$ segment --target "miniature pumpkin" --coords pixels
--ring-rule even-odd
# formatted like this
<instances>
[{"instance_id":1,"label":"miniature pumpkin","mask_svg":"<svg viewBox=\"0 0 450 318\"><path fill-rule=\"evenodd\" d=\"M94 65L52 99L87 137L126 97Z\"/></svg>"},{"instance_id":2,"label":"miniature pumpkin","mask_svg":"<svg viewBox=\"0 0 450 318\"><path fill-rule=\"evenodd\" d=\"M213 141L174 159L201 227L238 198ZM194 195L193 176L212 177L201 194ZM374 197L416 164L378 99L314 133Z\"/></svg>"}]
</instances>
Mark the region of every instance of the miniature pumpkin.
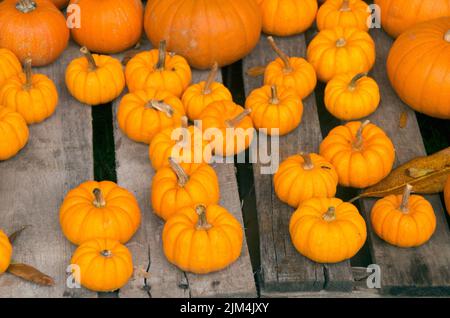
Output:
<instances>
[{"instance_id":1,"label":"miniature pumpkin","mask_svg":"<svg viewBox=\"0 0 450 318\"><path fill-rule=\"evenodd\" d=\"M450 16L450 4L449 0L375 0L375 4L378 5L381 10L381 23L384 30L393 37L397 37L402 33L419 23L435 19L441 17Z\"/></svg>"},{"instance_id":2,"label":"miniature pumpkin","mask_svg":"<svg viewBox=\"0 0 450 318\"><path fill-rule=\"evenodd\" d=\"M445 185L444 192L444 198L447 211L450 215L450 176L449 176Z\"/></svg>"},{"instance_id":3,"label":"miniature pumpkin","mask_svg":"<svg viewBox=\"0 0 450 318\"><path fill-rule=\"evenodd\" d=\"M161 41L158 49L142 52L134 56L127 64L125 72L127 85L130 92L150 88L155 88L159 90L165 90L170 92L180 98L190 83L192 78L191 69L187 62L182 56L169 54L166 50L166 41Z\"/></svg>"},{"instance_id":4,"label":"miniature pumpkin","mask_svg":"<svg viewBox=\"0 0 450 318\"><path fill-rule=\"evenodd\" d=\"M67 7L68 4L70 0L51 0L55 5L56 6L60 9L62 9L66 7Z\"/></svg>"},{"instance_id":5,"label":"miniature pumpkin","mask_svg":"<svg viewBox=\"0 0 450 318\"><path fill-rule=\"evenodd\" d=\"M22 68L20 62L17 58L10 50L2 48L0 48L0 89L6 81L6 80L15 75L17 75L21 73L22 72Z\"/></svg>"},{"instance_id":6,"label":"miniature pumpkin","mask_svg":"<svg viewBox=\"0 0 450 318\"><path fill-rule=\"evenodd\" d=\"M79 275L74 274L74 279L84 287L97 292L112 292L126 285L133 273L132 255L126 246L122 245L119 241L108 239L101 239L97 238L85 242L76 249L71 260L71 264L79 266Z\"/></svg>"},{"instance_id":7,"label":"miniature pumpkin","mask_svg":"<svg viewBox=\"0 0 450 318\"><path fill-rule=\"evenodd\" d=\"M21 114L28 124L32 124L41 122L52 115L54 113L58 103L58 93L55 84L46 76L42 74L32 74L31 68L32 62L29 57L25 62L24 68L25 74L21 73L8 79L0 89L0 103L6 107Z\"/></svg>"},{"instance_id":8,"label":"miniature pumpkin","mask_svg":"<svg viewBox=\"0 0 450 318\"><path fill-rule=\"evenodd\" d=\"M194 68L209 69L214 62L218 63L220 67L231 64L249 54L259 41L261 29L261 14L260 9L254 0L247 1L237 0L211 0L207 1L189 0L149 0L145 10L144 25L146 33L152 44L156 45L162 40L167 40L168 49L185 57Z\"/></svg>"},{"instance_id":9,"label":"miniature pumpkin","mask_svg":"<svg viewBox=\"0 0 450 318\"><path fill-rule=\"evenodd\" d=\"M253 110L250 114L256 129L266 129L266 133L270 135L284 135L294 130L301 122L303 111L303 105L301 100L297 93L293 88L272 86L265 85L263 87L253 90L248 97L246 101L245 108Z\"/></svg>"},{"instance_id":10,"label":"miniature pumpkin","mask_svg":"<svg viewBox=\"0 0 450 318\"><path fill-rule=\"evenodd\" d=\"M264 85L271 85L291 87L296 90L301 100L311 94L315 87L317 82L316 74L314 68L305 59L298 57L289 57L278 47L272 37L268 37L268 40L272 48L279 57L267 65L264 75Z\"/></svg>"},{"instance_id":11,"label":"miniature pumpkin","mask_svg":"<svg viewBox=\"0 0 450 318\"><path fill-rule=\"evenodd\" d=\"M67 87L72 96L82 103L93 106L109 103L118 97L122 92L125 86L125 79L121 63L116 59L106 55L91 54L86 47L82 47L80 50L84 57L77 58L70 62L66 70L65 78Z\"/></svg>"},{"instance_id":12,"label":"miniature pumpkin","mask_svg":"<svg viewBox=\"0 0 450 318\"><path fill-rule=\"evenodd\" d=\"M395 157L395 151L392 142L382 129L366 121L363 123L355 121L333 128L320 145L320 154L335 167L339 178L339 184L343 186L348 186L358 188L364 188L376 184L389 174L392 169Z\"/></svg>"},{"instance_id":13,"label":"miniature pumpkin","mask_svg":"<svg viewBox=\"0 0 450 318\"><path fill-rule=\"evenodd\" d=\"M138 142L149 144L154 136L159 132L168 127L181 127L182 116L184 116L184 109L182 103L177 97L166 91L161 91L151 88L144 90L135 91L124 96L119 104L117 118L120 129L131 139Z\"/></svg>"},{"instance_id":14,"label":"miniature pumpkin","mask_svg":"<svg viewBox=\"0 0 450 318\"><path fill-rule=\"evenodd\" d=\"M106 238L116 240L122 243L126 243L134 234L140 225L141 215L138 204L134 196L130 192L114 183L109 181L98 182L92 181L88 181L83 183L78 187L70 191L66 197L60 209L60 215L59 217L62 230L67 239L74 244L79 245L84 242L96 238Z\"/></svg>"},{"instance_id":15,"label":"miniature pumpkin","mask_svg":"<svg viewBox=\"0 0 450 318\"><path fill-rule=\"evenodd\" d=\"M178 213L168 220L164 227L162 237L164 252L168 261L180 268L181 270L199 274L205 274L221 270L225 268L237 260L241 254L243 241L243 230L241 224L237 221L235 217L224 208L218 205L209 205L206 207L202 205L184 208L177 212Z\"/></svg>"},{"instance_id":16,"label":"miniature pumpkin","mask_svg":"<svg viewBox=\"0 0 450 318\"><path fill-rule=\"evenodd\" d=\"M302 202L291 218L289 228L291 239L296 249L304 256L316 262L323 263L335 263L343 261L352 257L359 251L366 241L367 236L366 225L364 220L354 205L343 201L337 198L312 198Z\"/></svg>"},{"instance_id":17,"label":"miniature pumpkin","mask_svg":"<svg viewBox=\"0 0 450 318\"><path fill-rule=\"evenodd\" d=\"M368 31L368 19L371 13L368 4L361 0L328 0L320 8L317 14L317 26L319 30L330 29L338 27L344 27L356 28L364 31Z\"/></svg>"},{"instance_id":18,"label":"miniature pumpkin","mask_svg":"<svg viewBox=\"0 0 450 318\"><path fill-rule=\"evenodd\" d=\"M163 219L167 220L181 209L196 204L216 204L219 200L219 185L218 178L213 168L205 163L192 163L188 164L182 163L178 164L173 158L168 158L170 166L161 168L155 175L153 179L151 198L154 212Z\"/></svg>"},{"instance_id":19,"label":"miniature pumpkin","mask_svg":"<svg viewBox=\"0 0 450 318\"><path fill-rule=\"evenodd\" d=\"M69 33L64 16L49 0L5 0L0 3L0 47L7 48L13 52L23 64L27 57L31 57L33 62L33 66L41 66L50 64L58 58L67 46L69 39Z\"/></svg>"},{"instance_id":20,"label":"miniature pumpkin","mask_svg":"<svg viewBox=\"0 0 450 318\"><path fill-rule=\"evenodd\" d=\"M11 260L12 252L13 251L12 246L7 235L1 230L0 231L0 275L5 272L8 268L10 264Z\"/></svg>"},{"instance_id":21,"label":"miniature pumpkin","mask_svg":"<svg viewBox=\"0 0 450 318\"><path fill-rule=\"evenodd\" d=\"M213 67L209 75L207 80L196 84L194 84L187 88L182 97L182 101L187 115L189 119L194 120L198 119L201 112L210 104L216 101L227 100L232 101L232 96L229 90L221 83L215 81L216 79L218 68L218 64L214 63Z\"/></svg>"},{"instance_id":22,"label":"miniature pumpkin","mask_svg":"<svg viewBox=\"0 0 450 318\"><path fill-rule=\"evenodd\" d=\"M264 33L280 36L288 36L304 32L311 26L315 19L318 7L317 0L305 0L301 1L295 0L260 0L259 2L262 13L262 28Z\"/></svg>"},{"instance_id":23,"label":"miniature pumpkin","mask_svg":"<svg viewBox=\"0 0 450 318\"><path fill-rule=\"evenodd\" d=\"M371 213L371 220L372 226L375 232L380 238L393 245L400 247L416 247L425 243L430 239L434 232L436 227L436 219L432 205L423 197L418 195L410 196L412 186L408 184L405 188L403 195L389 195L377 201L373 207Z\"/></svg>"},{"instance_id":24,"label":"miniature pumpkin","mask_svg":"<svg viewBox=\"0 0 450 318\"><path fill-rule=\"evenodd\" d=\"M134 46L139 40L141 36L143 28L143 6L141 0L113 0L103 1L81 0L71 0L70 4L78 4L81 14L81 28L71 28L72 38L81 46L85 46L90 50L98 53L111 54L118 53Z\"/></svg>"},{"instance_id":25,"label":"miniature pumpkin","mask_svg":"<svg viewBox=\"0 0 450 318\"><path fill-rule=\"evenodd\" d=\"M450 119L450 16L419 24L403 33L394 43L390 50L387 62L387 73L393 88L404 102L417 111L436 118Z\"/></svg>"},{"instance_id":26,"label":"miniature pumpkin","mask_svg":"<svg viewBox=\"0 0 450 318\"><path fill-rule=\"evenodd\" d=\"M328 82L326 86L324 100L326 108L333 116L346 121L358 119L365 117L373 113L378 107L380 100L380 93L379 88L375 80L367 76L367 73L362 73L355 75L351 73L338 74Z\"/></svg>"},{"instance_id":27,"label":"miniature pumpkin","mask_svg":"<svg viewBox=\"0 0 450 318\"><path fill-rule=\"evenodd\" d=\"M17 154L26 144L28 142L29 134L29 130L27 125L25 121L22 116L18 113L10 110L5 107L0 105L0 131L2 132L0 135L0 160L6 160L11 158Z\"/></svg>"},{"instance_id":28,"label":"miniature pumpkin","mask_svg":"<svg viewBox=\"0 0 450 318\"><path fill-rule=\"evenodd\" d=\"M205 139L211 142L215 154L221 156L229 156L237 154L247 149L253 140L254 130L252 120L250 116L251 109L246 109L230 101L218 101L210 104L201 114L199 118L202 122L202 127Z\"/></svg>"},{"instance_id":29,"label":"miniature pumpkin","mask_svg":"<svg viewBox=\"0 0 450 318\"><path fill-rule=\"evenodd\" d=\"M297 208L301 202L313 197L333 197L336 193L338 181L338 177L334 167L326 160L322 157L314 153L310 154L304 153L292 156L283 161L275 174L273 179L274 189L279 199L293 207Z\"/></svg>"},{"instance_id":30,"label":"miniature pumpkin","mask_svg":"<svg viewBox=\"0 0 450 318\"><path fill-rule=\"evenodd\" d=\"M375 60L375 45L370 35L366 32L353 28L349 28L335 27L337 28L320 31L310 43L307 50L307 58L316 71L318 77L322 82L327 82L336 75L343 73L352 73L354 74L368 72L374 64Z\"/></svg>"},{"instance_id":31,"label":"miniature pumpkin","mask_svg":"<svg viewBox=\"0 0 450 318\"><path fill-rule=\"evenodd\" d=\"M185 118L183 126L178 128L174 128L170 127L163 130L155 135L150 144L149 151L149 157L153 167L156 170L169 165L169 157L174 158L177 162L190 163L194 163L209 162L212 156L212 147L207 141L203 139L203 135L201 129L195 126L188 126L186 116Z\"/></svg>"}]
</instances>

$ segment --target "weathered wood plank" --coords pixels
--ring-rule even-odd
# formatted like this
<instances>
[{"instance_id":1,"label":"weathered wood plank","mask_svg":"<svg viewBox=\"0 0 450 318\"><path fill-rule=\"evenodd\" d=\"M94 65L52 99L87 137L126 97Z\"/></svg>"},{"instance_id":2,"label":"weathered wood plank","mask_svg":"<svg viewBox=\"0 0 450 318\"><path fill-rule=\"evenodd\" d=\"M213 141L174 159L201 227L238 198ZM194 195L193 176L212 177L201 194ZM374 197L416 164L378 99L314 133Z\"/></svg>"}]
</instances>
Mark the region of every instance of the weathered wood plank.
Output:
<instances>
[{"instance_id":1,"label":"weathered wood plank","mask_svg":"<svg viewBox=\"0 0 450 318\"><path fill-rule=\"evenodd\" d=\"M260 237L261 267L261 293L266 295L272 292L291 292L329 290L350 291L352 287L352 276L350 266L348 261L337 264L329 265L318 264L309 260L298 253L291 242L288 229L289 222L293 209L279 201L274 192L272 181L272 175L261 174L261 163L253 164ZM290 156L304 151L317 153L322 139L314 93L303 101L304 105L304 112L302 122L298 128L287 136L280 137L280 143L279 152L280 162ZM276 57L264 35L256 48L243 62L244 80L246 95L263 84L263 77L254 78L244 74L248 69L255 66L263 66ZM306 46L304 34L292 37L275 39L277 43L283 51L292 56L305 56Z\"/></svg>"},{"instance_id":2,"label":"weathered wood plank","mask_svg":"<svg viewBox=\"0 0 450 318\"><path fill-rule=\"evenodd\" d=\"M129 140L119 129L115 120L116 157L118 182L136 195L141 207L143 215L141 228L136 235L128 245L133 253L135 267L140 271L148 272L146 280L138 275L126 286L120 290L119 297L256 297L256 289L246 242L244 242L242 254L239 260L226 269L222 271L206 275L197 275L181 271L167 261L162 250L161 234L163 226L163 221L153 214L150 199L151 180L154 175L148 156L148 146ZM213 166L218 174L221 192L221 200L220 204L226 208L243 224L242 215L234 168L234 164L215 164ZM206 79L207 72L193 71L193 81L197 82ZM114 106L116 115L118 100ZM143 44L144 48L148 49L148 44Z\"/></svg>"},{"instance_id":3,"label":"weathered wood plank","mask_svg":"<svg viewBox=\"0 0 450 318\"><path fill-rule=\"evenodd\" d=\"M79 56L78 46L70 42L69 47L57 61L49 66L37 69L36 72L44 73L54 80L59 92L59 104L55 114L44 122L30 127L30 140L28 145L13 159L0 163L0 227L9 234L24 225L30 225L15 242L13 261L30 264L54 278L56 285L52 287L39 287L8 274L0 276L0 297L94 297L98 295L83 289L67 289L66 284L66 269L69 264L74 247L64 238L59 225L59 208L67 192L84 181L93 178L92 129L91 109L75 101L68 92L65 85L64 76L67 64L74 58Z\"/></svg>"},{"instance_id":4,"label":"weathered wood plank","mask_svg":"<svg viewBox=\"0 0 450 318\"><path fill-rule=\"evenodd\" d=\"M437 221L436 231L430 241L421 247L405 249L394 247L381 240L373 231L369 230L369 242L373 261L381 267L382 292L391 294L426 295L431 294L442 295L450 293L450 233L441 201L438 195L426 196L434 207ZM396 166L410 160L415 157L425 155L425 149L414 111L402 102L391 87L386 72L386 60L393 40L382 31L378 29L370 31L376 43L377 59L372 74L380 86L381 94L381 104L375 113L368 117L371 121L383 128L392 139L396 149ZM371 199L362 200L363 212L370 229L370 212L375 200ZM399 129L399 118L404 111L408 117L406 128Z\"/></svg>"}]
</instances>

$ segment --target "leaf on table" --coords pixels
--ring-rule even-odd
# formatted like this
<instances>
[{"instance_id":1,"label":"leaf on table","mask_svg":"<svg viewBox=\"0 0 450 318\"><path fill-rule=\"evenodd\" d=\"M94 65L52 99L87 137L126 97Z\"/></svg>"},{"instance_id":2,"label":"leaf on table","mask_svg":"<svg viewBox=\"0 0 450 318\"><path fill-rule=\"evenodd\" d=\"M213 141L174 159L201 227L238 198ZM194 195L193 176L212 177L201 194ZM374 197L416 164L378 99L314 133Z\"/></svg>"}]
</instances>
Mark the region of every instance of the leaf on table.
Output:
<instances>
[{"instance_id":1,"label":"leaf on table","mask_svg":"<svg viewBox=\"0 0 450 318\"><path fill-rule=\"evenodd\" d=\"M53 278L41 272L35 268L29 265L15 263L17 264L10 264L6 271L13 275L34 283L45 286L53 286L54 282Z\"/></svg>"},{"instance_id":2,"label":"leaf on table","mask_svg":"<svg viewBox=\"0 0 450 318\"><path fill-rule=\"evenodd\" d=\"M10 244L11 242L12 246L15 241L20 235L27 227L30 227L30 225L26 225L24 226L10 235L9 238Z\"/></svg>"},{"instance_id":3,"label":"leaf on table","mask_svg":"<svg viewBox=\"0 0 450 318\"><path fill-rule=\"evenodd\" d=\"M246 73L249 76L253 77L257 77L263 75L265 71L265 66L255 66L257 67L252 67L247 70Z\"/></svg>"},{"instance_id":4,"label":"leaf on table","mask_svg":"<svg viewBox=\"0 0 450 318\"><path fill-rule=\"evenodd\" d=\"M405 111L404 110L401 114L399 122L399 127L401 128L405 128L407 126L408 118L408 113Z\"/></svg>"}]
</instances>

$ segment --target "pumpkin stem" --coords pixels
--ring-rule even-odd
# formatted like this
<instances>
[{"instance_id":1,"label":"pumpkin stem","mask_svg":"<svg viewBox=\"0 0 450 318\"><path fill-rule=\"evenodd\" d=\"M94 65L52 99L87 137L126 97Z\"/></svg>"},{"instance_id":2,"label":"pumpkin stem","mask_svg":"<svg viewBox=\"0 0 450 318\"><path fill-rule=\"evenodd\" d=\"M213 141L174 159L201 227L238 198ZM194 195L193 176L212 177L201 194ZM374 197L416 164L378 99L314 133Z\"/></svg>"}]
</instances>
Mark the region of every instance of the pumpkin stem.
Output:
<instances>
[{"instance_id":1,"label":"pumpkin stem","mask_svg":"<svg viewBox=\"0 0 450 318\"><path fill-rule=\"evenodd\" d=\"M152 108L156 110L160 111L166 114L166 116L170 118L173 116L174 112L173 108L169 105L167 104L163 101L153 99L149 101L148 101L146 105L146 107Z\"/></svg>"},{"instance_id":2,"label":"pumpkin stem","mask_svg":"<svg viewBox=\"0 0 450 318\"><path fill-rule=\"evenodd\" d=\"M112 252L109 250L103 250L100 252L101 256L108 258L112 257Z\"/></svg>"},{"instance_id":3,"label":"pumpkin stem","mask_svg":"<svg viewBox=\"0 0 450 318\"><path fill-rule=\"evenodd\" d=\"M212 228L212 225L208 223L206 215L206 207L203 205L198 205L195 209L199 217L198 220L196 227L196 230L208 230Z\"/></svg>"},{"instance_id":4,"label":"pumpkin stem","mask_svg":"<svg viewBox=\"0 0 450 318\"><path fill-rule=\"evenodd\" d=\"M363 142L363 139L362 134L364 129L370 122L370 120L366 120L366 121L362 123L358 130L356 134L355 140L353 144L353 149L358 150L360 150L362 146Z\"/></svg>"},{"instance_id":5,"label":"pumpkin stem","mask_svg":"<svg viewBox=\"0 0 450 318\"><path fill-rule=\"evenodd\" d=\"M89 71L95 71L97 68L97 66L94 58L90 51L89 51L87 47L84 46L80 48L80 52L85 56L88 62L88 67Z\"/></svg>"},{"instance_id":6,"label":"pumpkin stem","mask_svg":"<svg viewBox=\"0 0 450 318\"><path fill-rule=\"evenodd\" d=\"M24 86L23 86L25 90L30 90L32 87L32 61L31 57L27 57L25 60L24 65L24 69L26 80Z\"/></svg>"},{"instance_id":7,"label":"pumpkin stem","mask_svg":"<svg viewBox=\"0 0 450 318\"><path fill-rule=\"evenodd\" d=\"M409 200L413 186L409 184L406 184L405 189L403 193L402 200L400 207L401 212L406 213L410 212L409 211Z\"/></svg>"},{"instance_id":8,"label":"pumpkin stem","mask_svg":"<svg viewBox=\"0 0 450 318\"><path fill-rule=\"evenodd\" d=\"M272 36L270 36L267 38L272 48L279 57L280 57L284 64L285 68L284 70L287 72L291 72L292 70L292 65L291 67L289 56L280 49L276 44Z\"/></svg>"},{"instance_id":9,"label":"pumpkin stem","mask_svg":"<svg viewBox=\"0 0 450 318\"><path fill-rule=\"evenodd\" d=\"M348 86L348 87L350 91L354 91L357 85L357 82L361 79L369 75L368 74L367 72L363 72L365 73L360 73L354 76Z\"/></svg>"},{"instance_id":10,"label":"pumpkin stem","mask_svg":"<svg viewBox=\"0 0 450 318\"><path fill-rule=\"evenodd\" d=\"M178 180L178 184L180 187L184 187L189 180L189 177L180 165L171 157L168 158L171 169L175 172Z\"/></svg>"},{"instance_id":11,"label":"pumpkin stem","mask_svg":"<svg viewBox=\"0 0 450 318\"><path fill-rule=\"evenodd\" d=\"M276 85L272 85L271 88L271 97L270 104L275 105L279 104L278 94Z\"/></svg>"},{"instance_id":12,"label":"pumpkin stem","mask_svg":"<svg viewBox=\"0 0 450 318\"><path fill-rule=\"evenodd\" d=\"M95 195L95 199L93 202L94 206L97 208L102 208L106 206L106 202L103 195L101 190L99 188L95 188L93 191L94 197Z\"/></svg>"},{"instance_id":13,"label":"pumpkin stem","mask_svg":"<svg viewBox=\"0 0 450 318\"><path fill-rule=\"evenodd\" d=\"M167 45L166 40L161 40L159 44L159 46L158 53L159 51L158 60L156 65L156 69L160 71L162 71L165 69L166 55L166 49Z\"/></svg>"},{"instance_id":14,"label":"pumpkin stem","mask_svg":"<svg viewBox=\"0 0 450 318\"><path fill-rule=\"evenodd\" d=\"M216 62L214 62L208 77L205 83L204 90L203 88L203 93L204 95L211 94L212 90L211 91L211 86L214 82L216 78L218 70L218 63Z\"/></svg>"},{"instance_id":15,"label":"pumpkin stem","mask_svg":"<svg viewBox=\"0 0 450 318\"><path fill-rule=\"evenodd\" d=\"M231 119L225 121L227 127L232 128L236 127L245 117L249 115L249 114L253 111L249 108L243 111L235 117Z\"/></svg>"},{"instance_id":16,"label":"pumpkin stem","mask_svg":"<svg viewBox=\"0 0 450 318\"><path fill-rule=\"evenodd\" d=\"M19 0L16 5L16 9L23 13L27 13L31 12L35 10L37 6L35 2L31 0Z\"/></svg>"},{"instance_id":17,"label":"pumpkin stem","mask_svg":"<svg viewBox=\"0 0 450 318\"><path fill-rule=\"evenodd\" d=\"M343 0L342 7L341 5L340 11L342 12L346 12L351 11L350 5L349 4L349 0Z\"/></svg>"},{"instance_id":18,"label":"pumpkin stem","mask_svg":"<svg viewBox=\"0 0 450 318\"><path fill-rule=\"evenodd\" d=\"M336 47L339 48L340 48L345 46L347 42L346 42L345 38L339 38L336 42Z\"/></svg>"},{"instance_id":19,"label":"pumpkin stem","mask_svg":"<svg viewBox=\"0 0 450 318\"><path fill-rule=\"evenodd\" d=\"M310 170L314 168L314 166L313 162L309 153L300 153L300 154L304 161L303 168L305 170Z\"/></svg>"},{"instance_id":20,"label":"pumpkin stem","mask_svg":"<svg viewBox=\"0 0 450 318\"><path fill-rule=\"evenodd\" d=\"M450 43L450 28L445 34L444 38L445 40L446 41Z\"/></svg>"},{"instance_id":21,"label":"pumpkin stem","mask_svg":"<svg viewBox=\"0 0 450 318\"><path fill-rule=\"evenodd\" d=\"M335 207L332 206L328 208L327 212L323 215L323 219L328 222L331 222L335 220L336 218L336 214Z\"/></svg>"}]
</instances>

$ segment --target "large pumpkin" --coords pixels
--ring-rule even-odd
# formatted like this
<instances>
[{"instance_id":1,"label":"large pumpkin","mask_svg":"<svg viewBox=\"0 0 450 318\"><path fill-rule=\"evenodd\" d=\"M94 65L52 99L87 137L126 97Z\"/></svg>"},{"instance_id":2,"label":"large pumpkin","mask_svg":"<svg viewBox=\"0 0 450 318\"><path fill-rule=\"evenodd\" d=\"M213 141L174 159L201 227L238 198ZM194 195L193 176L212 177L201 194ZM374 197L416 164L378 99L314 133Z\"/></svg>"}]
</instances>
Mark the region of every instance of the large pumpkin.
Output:
<instances>
[{"instance_id":1,"label":"large pumpkin","mask_svg":"<svg viewBox=\"0 0 450 318\"><path fill-rule=\"evenodd\" d=\"M9 240L7 235L1 230L0 231L0 274L4 273L8 268L10 264L12 253L12 246Z\"/></svg>"},{"instance_id":2,"label":"large pumpkin","mask_svg":"<svg viewBox=\"0 0 450 318\"><path fill-rule=\"evenodd\" d=\"M49 0L4 0L0 5L0 47L10 49L24 64L26 57L31 57L33 62L33 66L41 66L49 64L56 60L66 47L69 39L69 33L64 16Z\"/></svg>"},{"instance_id":3,"label":"large pumpkin","mask_svg":"<svg viewBox=\"0 0 450 318\"><path fill-rule=\"evenodd\" d=\"M387 61L387 73L393 87L401 99L415 110L436 118L450 119L450 16L419 24L402 34L394 43L390 51Z\"/></svg>"},{"instance_id":4,"label":"large pumpkin","mask_svg":"<svg viewBox=\"0 0 450 318\"><path fill-rule=\"evenodd\" d=\"M206 1L196 0L149 0L145 12L144 24L146 33L154 47L162 40L167 40L168 49L184 56L193 67L203 69L210 68L215 61L221 66L230 64L247 55L256 45L260 37L262 21L260 9L255 0L210 0Z\"/></svg>"},{"instance_id":5,"label":"large pumpkin","mask_svg":"<svg viewBox=\"0 0 450 318\"><path fill-rule=\"evenodd\" d=\"M417 23L426 21L441 17L450 16L450 0L375 0L375 4L379 6L381 10L381 23L384 30L392 36L396 37Z\"/></svg>"},{"instance_id":6,"label":"large pumpkin","mask_svg":"<svg viewBox=\"0 0 450 318\"><path fill-rule=\"evenodd\" d=\"M137 43L141 36L143 24L143 8L141 0L71 0L70 4L76 4L80 7L81 17L81 28L71 28L71 33L74 40L79 44L86 47L93 52L111 54L123 51L131 47Z\"/></svg>"}]
</instances>

